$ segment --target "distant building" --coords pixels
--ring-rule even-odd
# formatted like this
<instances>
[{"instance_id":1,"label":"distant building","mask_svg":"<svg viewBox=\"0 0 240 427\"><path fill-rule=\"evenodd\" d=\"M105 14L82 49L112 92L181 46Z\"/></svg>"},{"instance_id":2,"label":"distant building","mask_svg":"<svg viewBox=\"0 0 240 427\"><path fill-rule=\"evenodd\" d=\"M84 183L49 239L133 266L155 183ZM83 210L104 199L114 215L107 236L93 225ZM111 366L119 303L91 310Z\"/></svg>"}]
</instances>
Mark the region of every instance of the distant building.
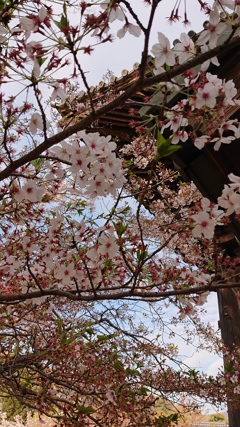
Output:
<instances>
[{"instance_id":1,"label":"distant building","mask_svg":"<svg viewBox=\"0 0 240 427\"><path fill-rule=\"evenodd\" d=\"M192 427L228 427L228 424L224 422L203 422L199 421L201 422L194 422L192 425Z\"/></svg>"}]
</instances>

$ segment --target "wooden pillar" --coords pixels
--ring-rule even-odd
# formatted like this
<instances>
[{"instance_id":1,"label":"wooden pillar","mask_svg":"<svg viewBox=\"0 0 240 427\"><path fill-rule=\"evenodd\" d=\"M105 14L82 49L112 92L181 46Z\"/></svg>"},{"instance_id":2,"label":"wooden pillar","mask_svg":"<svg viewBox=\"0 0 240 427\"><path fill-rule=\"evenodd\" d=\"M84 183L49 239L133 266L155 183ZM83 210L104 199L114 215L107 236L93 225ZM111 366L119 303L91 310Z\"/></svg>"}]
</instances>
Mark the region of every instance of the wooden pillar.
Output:
<instances>
[{"instance_id":1,"label":"wooden pillar","mask_svg":"<svg viewBox=\"0 0 240 427\"><path fill-rule=\"evenodd\" d=\"M240 309L236 295L234 289L228 288L218 290L218 300L220 321L221 335L224 343L231 353L235 345L240 347ZM229 423L229 427L240 427L240 401L238 406L232 406L231 402L227 402L228 410Z\"/></svg>"}]
</instances>

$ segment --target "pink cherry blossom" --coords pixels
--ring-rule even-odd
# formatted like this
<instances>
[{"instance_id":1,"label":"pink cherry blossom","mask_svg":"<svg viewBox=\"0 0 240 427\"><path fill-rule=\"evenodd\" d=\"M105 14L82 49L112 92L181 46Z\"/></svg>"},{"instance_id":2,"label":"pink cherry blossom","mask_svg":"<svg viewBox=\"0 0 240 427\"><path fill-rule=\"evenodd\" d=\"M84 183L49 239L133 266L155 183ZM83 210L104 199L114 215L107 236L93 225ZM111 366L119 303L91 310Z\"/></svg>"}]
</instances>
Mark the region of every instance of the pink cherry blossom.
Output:
<instances>
[{"instance_id":1,"label":"pink cherry blossom","mask_svg":"<svg viewBox=\"0 0 240 427\"><path fill-rule=\"evenodd\" d=\"M98 253L102 255L106 255L109 258L113 258L116 253L118 250L118 246L116 243L116 237L113 235L115 234L101 234L98 241L99 241L100 245L98 248Z\"/></svg>"},{"instance_id":2,"label":"pink cherry blossom","mask_svg":"<svg viewBox=\"0 0 240 427\"><path fill-rule=\"evenodd\" d=\"M218 204L225 209L227 209L226 214L227 216L231 215L234 211L235 210L233 200L232 202L231 197L234 193L234 192L233 188L228 186L229 185L225 185L221 195L222 196L218 197Z\"/></svg>"},{"instance_id":3,"label":"pink cherry blossom","mask_svg":"<svg viewBox=\"0 0 240 427\"><path fill-rule=\"evenodd\" d=\"M192 232L193 236L199 238L203 237L208 239L212 239L214 235L215 226L216 224L216 220L212 218L210 218L209 214L206 212L201 211L197 214L193 215L192 217L197 224L194 228Z\"/></svg>"},{"instance_id":4,"label":"pink cherry blossom","mask_svg":"<svg viewBox=\"0 0 240 427\"><path fill-rule=\"evenodd\" d=\"M14 194L15 199L19 202L20 202L25 199L30 201L34 203L35 202L40 202L44 193L44 188L37 185L36 181L32 180L27 180L25 184Z\"/></svg>"},{"instance_id":5,"label":"pink cherry blossom","mask_svg":"<svg viewBox=\"0 0 240 427\"><path fill-rule=\"evenodd\" d=\"M55 279L62 281L63 285L69 285L71 284L73 280L72 279L75 275L75 271L74 264L72 263L68 263L67 265L56 262L55 264L54 275Z\"/></svg>"},{"instance_id":6,"label":"pink cherry blossom","mask_svg":"<svg viewBox=\"0 0 240 427\"><path fill-rule=\"evenodd\" d=\"M173 138L171 142L173 144L178 144L179 141L185 142L188 138L188 133L186 131L182 130L178 130L177 132L173 134Z\"/></svg>"},{"instance_id":7,"label":"pink cherry blossom","mask_svg":"<svg viewBox=\"0 0 240 427\"><path fill-rule=\"evenodd\" d=\"M205 106L206 106L210 108L214 108L216 104L216 98L218 94L219 90L216 86L209 82L210 83L206 83L204 87L198 89L195 103L195 107L199 109Z\"/></svg>"}]
</instances>

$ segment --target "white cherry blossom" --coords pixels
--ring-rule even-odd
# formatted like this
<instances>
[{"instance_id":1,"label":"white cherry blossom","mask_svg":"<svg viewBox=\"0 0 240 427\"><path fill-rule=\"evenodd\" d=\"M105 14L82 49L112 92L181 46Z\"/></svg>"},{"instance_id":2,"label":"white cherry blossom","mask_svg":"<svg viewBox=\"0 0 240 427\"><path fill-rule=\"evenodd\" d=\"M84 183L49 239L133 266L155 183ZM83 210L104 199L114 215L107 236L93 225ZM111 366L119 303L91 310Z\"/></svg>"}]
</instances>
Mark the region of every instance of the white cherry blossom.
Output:
<instances>
[{"instance_id":1,"label":"white cherry blossom","mask_svg":"<svg viewBox=\"0 0 240 427\"><path fill-rule=\"evenodd\" d=\"M219 66L220 64L217 57L215 56L202 63L201 68L202 71L206 71L209 67L211 63L216 66ZM204 45L201 46L201 52L203 53L207 52L211 49L209 45L204 44Z\"/></svg>"},{"instance_id":2,"label":"white cherry blossom","mask_svg":"<svg viewBox=\"0 0 240 427\"><path fill-rule=\"evenodd\" d=\"M235 103L233 100L233 99L237 94L237 90L233 81L234 80L228 80L226 83L224 80L223 84L223 88L225 93L224 103L226 104L235 105Z\"/></svg>"},{"instance_id":3,"label":"white cherry blossom","mask_svg":"<svg viewBox=\"0 0 240 427\"><path fill-rule=\"evenodd\" d=\"M24 236L21 242L24 250L26 252L29 254L31 254L35 251L39 251L39 249L38 245L33 243L30 238L29 236Z\"/></svg>"},{"instance_id":4,"label":"white cherry blossom","mask_svg":"<svg viewBox=\"0 0 240 427\"><path fill-rule=\"evenodd\" d=\"M233 141L231 140L235 140L235 136L228 136L224 137L223 135L219 135L221 136L212 139L211 141L212 143L215 142L214 147L213 147L215 151L218 151L222 144L229 144Z\"/></svg>"},{"instance_id":5,"label":"white cherry blossom","mask_svg":"<svg viewBox=\"0 0 240 427\"><path fill-rule=\"evenodd\" d=\"M240 177L235 175L236 174L230 173L228 176L229 180L233 183L230 184L232 188L234 188L238 190L240 193Z\"/></svg>"},{"instance_id":6,"label":"white cherry blossom","mask_svg":"<svg viewBox=\"0 0 240 427\"><path fill-rule=\"evenodd\" d=\"M8 32L6 28L4 26L0 25L0 43L4 43L7 39L8 38L4 36L8 33Z\"/></svg>"},{"instance_id":7,"label":"white cherry blossom","mask_svg":"<svg viewBox=\"0 0 240 427\"><path fill-rule=\"evenodd\" d=\"M80 171L87 173L89 172L89 167L88 169L89 161L85 154L78 154L79 155L73 158L72 166L69 169L74 175Z\"/></svg>"},{"instance_id":8,"label":"white cherry blossom","mask_svg":"<svg viewBox=\"0 0 240 427\"><path fill-rule=\"evenodd\" d=\"M43 6L42 6L39 11L38 15L40 22L43 22L47 16L47 9Z\"/></svg>"},{"instance_id":9,"label":"white cherry blossom","mask_svg":"<svg viewBox=\"0 0 240 427\"><path fill-rule=\"evenodd\" d=\"M25 32L25 37L27 40L30 36L32 31L33 32L36 31L38 28L38 24L36 24L36 22L34 18L33 18L24 17L20 18L20 24L21 26ZM42 23L45 19L47 15L47 11L45 7L43 5L40 10L39 9L38 18L40 23Z\"/></svg>"},{"instance_id":10,"label":"white cherry blossom","mask_svg":"<svg viewBox=\"0 0 240 427\"><path fill-rule=\"evenodd\" d=\"M188 121L186 117L185 119L181 114L177 114L174 112L168 112L167 111L166 116L169 121L166 124L161 127L162 131L167 128L170 127L170 128L173 132L177 132L178 131L180 127L185 127L188 125Z\"/></svg>"},{"instance_id":11,"label":"white cherry blossom","mask_svg":"<svg viewBox=\"0 0 240 427\"><path fill-rule=\"evenodd\" d=\"M195 48L194 44L192 40L186 33L182 33L180 36L180 39L181 43L177 43L174 47L174 51L178 57L178 60L180 64L184 63L185 62L192 57L195 53Z\"/></svg>"},{"instance_id":12,"label":"white cherry blossom","mask_svg":"<svg viewBox=\"0 0 240 427\"><path fill-rule=\"evenodd\" d=\"M86 193L89 197L94 198L98 196L106 196L108 193L108 184L104 178L104 176L99 176L92 179L89 182L88 180L88 185L86 189Z\"/></svg>"},{"instance_id":13,"label":"white cherry blossom","mask_svg":"<svg viewBox=\"0 0 240 427\"><path fill-rule=\"evenodd\" d=\"M99 255L97 246L96 245L94 246L88 250L86 254L89 259L97 262L99 258Z\"/></svg>"},{"instance_id":14,"label":"white cherry blossom","mask_svg":"<svg viewBox=\"0 0 240 427\"><path fill-rule=\"evenodd\" d=\"M62 281L63 284L65 285L69 285L71 284L73 280L72 279L75 275L75 271L74 264L72 263L68 263L68 265L62 264L61 264L58 262L55 263L54 275L55 279Z\"/></svg>"},{"instance_id":15,"label":"white cherry blossom","mask_svg":"<svg viewBox=\"0 0 240 427\"><path fill-rule=\"evenodd\" d=\"M207 135L202 135L202 136L195 138L193 142L194 142L194 144L198 149L202 149L205 145L210 139Z\"/></svg>"},{"instance_id":16,"label":"white cherry blossom","mask_svg":"<svg viewBox=\"0 0 240 427\"><path fill-rule=\"evenodd\" d=\"M175 54L172 49L171 49L169 40L163 33L159 32L158 33L158 39L159 43L154 44L151 51L155 57L155 66L157 69L163 65L166 64L172 67L175 63Z\"/></svg>"},{"instance_id":17,"label":"white cherry blossom","mask_svg":"<svg viewBox=\"0 0 240 427\"><path fill-rule=\"evenodd\" d=\"M121 7L116 3L110 8L109 15L109 22L111 23L115 21L115 20L124 21L125 17L122 7ZM105 10L109 8L111 1L112 0L108 0L101 3L101 8Z\"/></svg>"},{"instance_id":18,"label":"white cherry blossom","mask_svg":"<svg viewBox=\"0 0 240 427\"><path fill-rule=\"evenodd\" d=\"M23 187L18 189L18 190L19 191L14 194L14 198L19 202L20 202L25 199L30 201L31 202L40 202L44 193L44 188L37 185L36 181L29 179L23 186Z\"/></svg>"},{"instance_id":19,"label":"white cherry blossom","mask_svg":"<svg viewBox=\"0 0 240 427\"><path fill-rule=\"evenodd\" d=\"M234 190L233 188L228 186L229 185L225 185L221 195L222 196L218 197L218 204L225 209L227 209L226 214L228 216L232 214L235 210L235 208L234 203L232 199L232 195L234 194Z\"/></svg>"},{"instance_id":20,"label":"white cherry blossom","mask_svg":"<svg viewBox=\"0 0 240 427\"><path fill-rule=\"evenodd\" d=\"M235 387L233 391L235 394L240 394L240 385L239 385Z\"/></svg>"},{"instance_id":21,"label":"white cherry blossom","mask_svg":"<svg viewBox=\"0 0 240 427\"><path fill-rule=\"evenodd\" d=\"M121 39L122 38L126 35L127 32L132 35L136 37L140 37L141 33L141 28L137 25L132 24L130 23L126 23L117 33L117 37Z\"/></svg>"},{"instance_id":22,"label":"white cherry blossom","mask_svg":"<svg viewBox=\"0 0 240 427\"><path fill-rule=\"evenodd\" d=\"M8 31L4 26L0 24L0 34L6 35L8 32Z\"/></svg>"},{"instance_id":23,"label":"white cherry blossom","mask_svg":"<svg viewBox=\"0 0 240 427\"><path fill-rule=\"evenodd\" d=\"M98 248L98 253L102 255L107 255L108 258L113 258L116 253L118 250L118 246L116 243L116 236L115 238L114 234L111 234L107 233L109 234L101 234L100 238L99 236L99 241L100 245Z\"/></svg>"},{"instance_id":24,"label":"white cherry blossom","mask_svg":"<svg viewBox=\"0 0 240 427\"><path fill-rule=\"evenodd\" d=\"M51 99L54 101L57 98L66 99L67 95L63 87L62 88L58 82L57 82L53 84L54 89L51 95Z\"/></svg>"},{"instance_id":25,"label":"white cherry blossom","mask_svg":"<svg viewBox=\"0 0 240 427\"><path fill-rule=\"evenodd\" d=\"M74 147L70 144L65 141L62 141L60 144L53 147L51 149L52 152L55 153L56 157L63 160L69 161L74 152Z\"/></svg>"},{"instance_id":26,"label":"white cherry blossom","mask_svg":"<svg viewBox=\"0 0 240 427\"><path fill-rule=\"evenodd\" d=\"M235 0L221 0L220 2L215 0L214 5L220 9L220 12L222 12L224 6L225 7L229 8L229 9L234 11L236 14L240 15L240 6L239 1Z\"/></svg>"},{"instance_id":27,"label":"white cherry blossom","mask_svg":"<svg viewBox=\"0 0 240 427\"><path fill-rule=\"evenodd\" d=\"M229 198L232 203L234 207L234 210L237 215L240 214L240 194L236 192L233 192L233 193Z\"/></svg>"},{"instance_id":28,"label":"white cherry blossom","mask_svg":"<svg viewBox=\"0 0 240 427\"><path fill-rule=\"evenodd\" d=\"M36 112L37 113L33 113L29 124L29 128L30 132L34 135L36 134L38 129L41 130L43 130L43 122L42 118L40 114Z\"/></svg>"},{"instance_id":29,"label":"white cherry blossom","mask_svg":"<svg viewBox=\"0 0 240 427\"><path fill-rule=\"evenodd\" d=\"M173 138L171 142L173 144L178 144L179 141L185 142L188 138L188 133L182 129L181 131L180 129L175 133L173 134Z\"/></svg>"},{"instance_id":30,"label":"white cherry blossom","mask_svg":"<svg viewBox=\"0 0 240 427\"><path fill-rule=\"evenodd\" d=\"M220 17L219 12L215 4L214 6L210 13L209 20L209 25L208 29L203 31L198 38L197 43L198 45L202 45L208 43L210 47L211 48L212 48L216 47L217 43L218 35L222 33L226 28L227 24L223 22L220 22Z\"/></svg>"},{"instance_id":31,"label":"white cherry blossom","mask_svg":"<svg viewBox=\"0 0 240 427\"><path fill-rule=\"evenodd\" d=\"M86 144L90 150L91 154L97 155L97 156L101 155L105 144L109 141L110 141L111 137L109 136L106 138L99 135L99 133L89 133L87 134L84 132L79 133Z\"/></svg>"},{"instance_id":32,"label":"white cherry blossom","mask_svg":"<svg viewBox=\"0 0 240 427\"><path fill-rule=\"evenodd\" d=\"M219 90L222 89L222 83L223 85L222 79L219 78L216 74L206 73L206 77L208 81L209 82L215 86L219 88Z\"/></svg>"},{"instance_id":33,"label":"white cherry blossom","mask_svg":"<svg viewBox=\"0 0 240 427\"><path fill-rule=\"evenodd\" d=\"M217 87L213 84L209 82L208 81L203 88L199 88L197 92L195 104L195 107L199 109L205 106L209 107L210 108L214 108L216 104L216 98L218 95L219 91Z\"/></svg>"},{"instance_id":34,"label":"white cherry blossom","mask_svg":"<svg viewBox=\"0 0 240 427\"><path fill-rule=\"evenodd\" d=\"M211 209L211 203L209 199L205 197L204 196L201 200L201 207L203 211L205 211L209 212Z\"/></svg>"},{"instance_id":35,"label":"white cherry blossom","mask_svg":"<svg viewBox=\"0 0 240 427\"><path fill-rule=\"evenodd\" d=\"M235 125L237 121L235 120L237 119L232 119L234 120L229 120L225 122L222 123L219 129L220 134L221 134L226 131L233 131L235 135L236 134L237 128ZM236 138L236 135L235 136Z\"/></svg>"}]
</instances>

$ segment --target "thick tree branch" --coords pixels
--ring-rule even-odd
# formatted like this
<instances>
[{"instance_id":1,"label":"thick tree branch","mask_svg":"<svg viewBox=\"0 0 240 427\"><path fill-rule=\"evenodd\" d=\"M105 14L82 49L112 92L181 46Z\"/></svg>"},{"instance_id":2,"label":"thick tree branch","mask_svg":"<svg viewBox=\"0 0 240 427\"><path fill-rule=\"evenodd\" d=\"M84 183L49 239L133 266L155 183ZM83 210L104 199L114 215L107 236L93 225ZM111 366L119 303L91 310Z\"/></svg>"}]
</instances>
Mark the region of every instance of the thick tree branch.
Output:
<instances>
[{"instance_id":1,"label":"thick tree branch","mask_svg":"<svg viewBox=\"0 0 240 427\"><path fill-rule=\"evenodd\" d=\"M238 36L229 41L211 50L197 56L191 60L170 70L155 76L148 78L144 78L140 77L137 81L124 92L117 97L112 101L100 108L94 112L92 112L85 118L55 135L45 140L30 152L14 161L0 173L0 181L10 176L16 169L37 158L45 151L55 145L78 132L87 128L96 120L109 112L122 105L134 94L140 89L146 88L158 83L168 81L175 77L192 68L221 53L225 52L229 49L240 45L240 37Z\"/></svg>"}]
</instances>

